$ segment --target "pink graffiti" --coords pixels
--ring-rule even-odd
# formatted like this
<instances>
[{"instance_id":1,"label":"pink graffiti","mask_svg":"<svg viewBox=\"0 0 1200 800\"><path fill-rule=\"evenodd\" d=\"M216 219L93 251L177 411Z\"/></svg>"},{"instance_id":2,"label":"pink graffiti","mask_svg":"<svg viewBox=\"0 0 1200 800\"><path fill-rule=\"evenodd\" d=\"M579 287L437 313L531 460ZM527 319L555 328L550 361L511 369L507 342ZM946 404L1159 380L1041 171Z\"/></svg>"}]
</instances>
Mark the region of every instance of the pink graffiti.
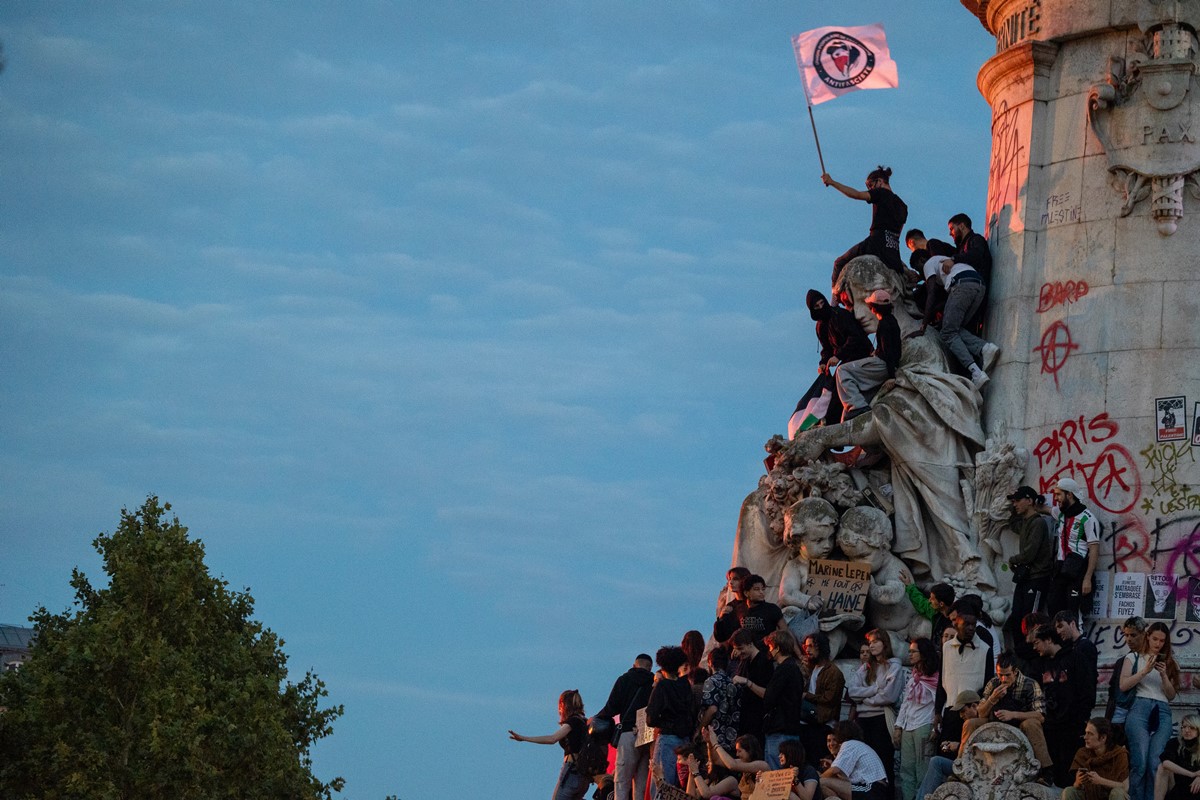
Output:
<instances>
[{"instance_id":1,"label":"pink graffiti","mask_svg":"<svg viewBox=\"0 0 1200 800\"><path fill-rule=\"evenodd\" d=\"M994 235L998 228L1001 212L1010 204L1015 208L1020 189L1020 159L1025 150L1020 129L1020 106L1009 109L1007 102L1002 102L994 120L992 133L993 141L989 174L989 185L990 189L987 210L988 224Z\"/></svg>"},{"instance_id":2,"label":"pink graffiti","mask_svg":"<svg viewBox=\"0 0 1200 800\"><path fill-rule=\"evenodd\" d=\"M1041 439L1033 451L1038 460L1039 471L1052 463L1056 466L1061 465L1064 455L1082 455L1084 446L1095 443L1102 443L1119 434L1119 424L1105 412L1094 416L1089 419L1084 415L1063 421L1054 431Z\"/></svg>"},{"instance_id":3,"label":"pink graffiti","mask_svg":"<svg viewBox=\"0 0 1200 800\"><path fill-rule=\"evenodd\" d=\"M1081 477L1086 485L1089 497L1093 500L1098 508L1113 514L1123 514L1131 510L1141 497L1142 485L1140 474L1129 451L1121 445L1112 443L1105 447L1094 461L1071 460L1047 477L1039 475L1039 492L1046 493L1052 491L1059 478L1072 476Z\"/></svg>"}]
</instances>

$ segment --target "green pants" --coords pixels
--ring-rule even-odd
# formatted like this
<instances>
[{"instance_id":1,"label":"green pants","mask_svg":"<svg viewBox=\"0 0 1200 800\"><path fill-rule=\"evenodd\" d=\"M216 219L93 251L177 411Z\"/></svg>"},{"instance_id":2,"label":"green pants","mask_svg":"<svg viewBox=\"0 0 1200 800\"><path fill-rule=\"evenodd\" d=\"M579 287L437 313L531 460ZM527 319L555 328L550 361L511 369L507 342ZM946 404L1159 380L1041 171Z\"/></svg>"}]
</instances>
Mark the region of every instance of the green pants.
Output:
<instances>
[{"instance_id":1,"label":"green pants","mask_svg":"<svg viewBox=\"0 0 1200 800\"><path fill-rule=\"evenodd\" d=\"M900 742L900 765L898 782L900 783L902 800L914 800L917 790L923 779L929 763L932 752L930 741L931 725L924 725L914 730L902 732Z\"/></svg>"}]
</instances>

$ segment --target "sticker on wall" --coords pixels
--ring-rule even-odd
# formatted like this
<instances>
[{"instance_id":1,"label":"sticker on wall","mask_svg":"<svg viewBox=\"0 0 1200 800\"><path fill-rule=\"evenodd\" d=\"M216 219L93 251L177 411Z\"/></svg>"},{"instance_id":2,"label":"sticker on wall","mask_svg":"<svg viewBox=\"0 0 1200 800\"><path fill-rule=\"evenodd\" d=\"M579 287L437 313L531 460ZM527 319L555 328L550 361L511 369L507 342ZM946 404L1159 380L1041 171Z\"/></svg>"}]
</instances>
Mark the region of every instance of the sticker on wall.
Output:
<instances>
[{"instance_id":1,"label":"sticker on wall","mask_svg":"<svg viewBox=\"0 0 1200 800\"><path fill-rule=\"evenodd\" d=\"M1200 402L1196 402L1194 405L1194 409L1192 431L1192 446L1200 446Z\"/></svg>"},{"instance_id":2,"label":"sticker on wall","mask_svg":"<svg viewBox=\"0 0 1200 800\"><path fill-rule=\"evenodd\" d=\"M1142 615L1145 607L1145 597L1146 577L1145 573L1134 573L1127 572L1114 574L1112 598L1112 617L1120 619Z\"/></svg>"},{"instance_id":3,"label":"sticker on wall","mask_svg":"<svg viewBox=\"0 0 1200 800\"><path fill-rule=\"evenodd\" d=\"M1200 579L1194 578L1189 579L1188 604L1186 616L1187 620L1193 622L1200 622Z\"/></svg>"},{"instance_id":4,"label":"sticker on wall","mask_svg":"<svg viewBox=\"0 0 1200 800\"><path fill-rule=\"evenodd\" d=\"M1159 574L1147 574L1148 591L1146 599L1144 618L1173 620L1176 614L1175 587L1175 579L1171 576Z\"/></svg>"},{"instance_id":5,"label":"sticker on wall","mask_svg":"<svg viewBox=\"0 0 1200 800\"><path fill-rule=\"evenodd\" d=\"M1156 431L1156 442L1162 442L1186 440L1185 396L1156 398L1155 403Z\"/></svg>"}]
</instances>

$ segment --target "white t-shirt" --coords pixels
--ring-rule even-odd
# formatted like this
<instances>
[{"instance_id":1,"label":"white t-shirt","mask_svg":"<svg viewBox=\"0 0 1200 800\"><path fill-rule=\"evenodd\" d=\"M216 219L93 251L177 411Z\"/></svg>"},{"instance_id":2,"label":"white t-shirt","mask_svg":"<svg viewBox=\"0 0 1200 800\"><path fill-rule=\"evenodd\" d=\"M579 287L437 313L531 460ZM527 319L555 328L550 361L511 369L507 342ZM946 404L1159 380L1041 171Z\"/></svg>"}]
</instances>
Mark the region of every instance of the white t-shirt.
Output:
<instances>
[{"instance_id":1,"label":"white t-shirt","mask_svg":"<svg viewBox=\"0 0 1200 800\"><path fill-rule=\"evenodd\" d=\"M842 771L849 779L853 791L867 792L873 783L886 780L886 772L878 754L866 743L856 740L841 742L837 755L832 762L832 766Z\"/></svg>"}]
</instances>

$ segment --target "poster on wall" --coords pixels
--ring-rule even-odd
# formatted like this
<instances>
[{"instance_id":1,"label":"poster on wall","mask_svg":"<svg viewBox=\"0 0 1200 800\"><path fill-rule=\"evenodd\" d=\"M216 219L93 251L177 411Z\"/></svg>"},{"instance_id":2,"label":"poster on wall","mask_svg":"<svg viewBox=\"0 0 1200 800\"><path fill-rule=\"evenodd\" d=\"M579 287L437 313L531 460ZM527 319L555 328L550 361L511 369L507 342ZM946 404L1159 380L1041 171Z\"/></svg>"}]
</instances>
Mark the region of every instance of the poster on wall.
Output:
<instances>
[{"instance_id":1,"label":"poster on wall","mask_svg":"<svg viewBox=\"0 0 1200 800\"><path fill-rule=\"evenodd\" d=\"M1185 396L1156 398L1155 403L1156 433L1156 442L1165 442L1186 440L1186 425Z\"/></svg>"},{"instance_id":2,"label":"poster on wall","mask_svg":"<svg viewBox=\"0 0 1200 800\"><path fill-rule=\"evenodd\" d=\"M1092 604L1090 616L1101 619L1109 618L1109 594L1111 573L1098 571L1093 574L1093 585Z\"/></svg>"},{"instance_id":3,"label":"poster on wall","mask_svg":"<svg viewBox=\"0 0 1200 800\"><path fill-rule=\"evenodd\" d=\"M1175 580L1172 576L1157 574L1148 574L1147 579L1147 592L1144 617L1152 619L1174 620L1176 613Z\"/></svg>"},{"instance_id":4,"label":"poster on wall","mask_svg":"<svg viewBox=\"0 0 1200 800\"><path fill-rule=\"evenodd\" d=\"M1113 580L1112 605L1111 617L1119 619L1143 615L1145 600L1146 574L1125 572L1125 573L1115 573Z\"/></svg>"},{"instance_id":5,"label":"poster on wall","mask_svg":"<svg viewBox=\"0 0 1200 800\"><path fill-rule=\"evenodd\" d=\"M1192 431L1192 446L1200 446L1200 402L1196 402L1194 405L1194 409Z\"/></svg>"},{"instance_id":6,"label":"poster on wall","mask_svg":"<svg viewBox=\"0 0 1200 800\"><path fill-rule=\"evenodd\" d=\"M1188 621L1195 622L1200 622L1200 579L1196 578L1189 579L1186 617Z\"/></svg>"}]
</instances>

